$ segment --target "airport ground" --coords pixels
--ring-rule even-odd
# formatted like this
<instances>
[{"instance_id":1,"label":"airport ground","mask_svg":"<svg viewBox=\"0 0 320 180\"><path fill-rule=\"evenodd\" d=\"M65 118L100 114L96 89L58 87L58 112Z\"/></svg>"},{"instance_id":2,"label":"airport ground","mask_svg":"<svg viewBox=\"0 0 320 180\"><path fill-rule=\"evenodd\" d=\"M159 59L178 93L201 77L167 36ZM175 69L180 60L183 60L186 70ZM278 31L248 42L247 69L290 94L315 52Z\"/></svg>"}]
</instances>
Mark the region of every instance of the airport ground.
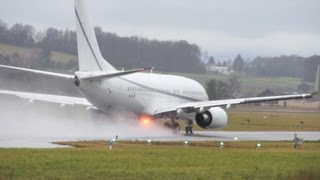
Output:
<instances>
[{"instance_id":1,"label":"airport ground","mask_svg":"<svg viewBox=\"0 0 320 180\"><path fill-rule=\"evenodd\" d=\"M292 142L225 142L224 147L220 147L219 142L210 141L206 142L190 142L187 146L182 142L152 142L148 146L147 142L136 141L128 142L118 142L112 146L111 151L107 142L100 141L96 142L82 142L63 142L77 148L38 149L4 149L0 148L0 179L117 179L320 179L320 142L307 142L297 149L293 148ZM257 148L257 143L261 144L261 148Z\"/></svg>"},{"instance_id":2,"label":"airport ground","mask_svg":"<svg viewBox=\"0 0 320 180\"><path fill-rule=\"evenodd\" d=\"M153 142L149 145L144 141L122 141L112 145L112 151L106 141L92 141L64 142L58 144L73 145L69 148L36 148L0 148L0 179L129 179L320 179L320 141L305 141L299 149L294 149L292 141L281 141L277 142L263 141L225 141L224 146L220 147L219 141L205 141L201 142L191 141L186 146L182 140L173 142ZM320 132L319 111L282 110L272 111L258 109L241 110L233 109L228 111L229 124L219 131L310 131ZM48 115L68 113L68 107L62 109L55 105L50 108L55 110ZM77 116L85 116L87 111L72 112L74 119L69 119L71 124L76 122ZM28 106L17 106L21 108L28 109L37 105ZM16 105L11 108L7 102L6 109L15 109ZM37 114L44 109L37 107ZM41 125L42 117L36 123ZM257 144L261 144L261 148L257 148ZM185 122L181 121L182 129ZM24 112L23 117L28 116ZM43 108L48 108L42 104ZM199 130L195 125L195 130Z\"/></svg>"}]
</instances>

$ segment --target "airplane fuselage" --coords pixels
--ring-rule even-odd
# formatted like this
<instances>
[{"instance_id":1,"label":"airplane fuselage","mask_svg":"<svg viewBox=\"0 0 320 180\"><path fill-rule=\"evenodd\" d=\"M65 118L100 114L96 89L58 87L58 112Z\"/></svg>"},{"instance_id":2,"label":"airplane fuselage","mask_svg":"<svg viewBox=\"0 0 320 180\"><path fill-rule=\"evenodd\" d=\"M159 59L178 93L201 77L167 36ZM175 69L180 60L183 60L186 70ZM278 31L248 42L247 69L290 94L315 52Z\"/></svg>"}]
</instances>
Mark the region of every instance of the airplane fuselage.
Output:
<instances>
[{"instance_id":1,"label":"airplane fuselage","mask_svg":"<svg viewBox=\"0 0 320 180\"><path fill-rule=\"evenodd\" d=\"M137 114L153 114L155 109L167 107L172 107L183 103L201 101L205 101L209 99L204 88L197 82L191 79L179 76L147 73L136 73L125 76L102 80L103 81L81 81L78 88L87 100L104 112L121 109L136 113Z\"/></svg>"}]
</instances>

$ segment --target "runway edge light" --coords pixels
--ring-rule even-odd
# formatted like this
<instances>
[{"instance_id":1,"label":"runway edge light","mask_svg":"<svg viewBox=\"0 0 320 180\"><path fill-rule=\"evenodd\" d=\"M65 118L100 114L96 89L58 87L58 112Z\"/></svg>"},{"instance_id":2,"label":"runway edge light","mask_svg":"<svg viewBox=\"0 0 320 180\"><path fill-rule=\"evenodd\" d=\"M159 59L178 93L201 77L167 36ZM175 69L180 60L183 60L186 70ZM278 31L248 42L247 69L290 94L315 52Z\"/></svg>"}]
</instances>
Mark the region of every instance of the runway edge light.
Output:
<instances>
[{"instance_id":1,"label":"runway edge light","mask_svg":"<svg viewBox=\"0 0 320 180\"><path fill-rule=\"evenodd\" d=\"M109 150L112 150L113 141L111 139L109 142Z\"/></svg>"},{"instance_id":2,"label":"runway edge light","mask_svg":"<svg viewBox=\"0 0 320 180\"><path fill-rule=\"evenodd\" d=\"M184 145L188 145L189 143L189 141L185 140L184 143Z\"/></svg>"},{"instance_id":3,"label":"runway edge light","mask_svg":"<svg viewBox=\"0 0 320 180\"><path fill-rule=\"evenodd\" d=\"M224 142L220 142L220 147L224 147Z\"/></svg>"},{"instance_id":4,"label":"runway edge light","mask_svg":"<svg viewBox=\"0 0 320 180\"><path fill-rule=\"evenodd\" d=\"M258 149L262 146L261 145L259 142L257 145L257 149Z\"/></svg>"}]
</instances>

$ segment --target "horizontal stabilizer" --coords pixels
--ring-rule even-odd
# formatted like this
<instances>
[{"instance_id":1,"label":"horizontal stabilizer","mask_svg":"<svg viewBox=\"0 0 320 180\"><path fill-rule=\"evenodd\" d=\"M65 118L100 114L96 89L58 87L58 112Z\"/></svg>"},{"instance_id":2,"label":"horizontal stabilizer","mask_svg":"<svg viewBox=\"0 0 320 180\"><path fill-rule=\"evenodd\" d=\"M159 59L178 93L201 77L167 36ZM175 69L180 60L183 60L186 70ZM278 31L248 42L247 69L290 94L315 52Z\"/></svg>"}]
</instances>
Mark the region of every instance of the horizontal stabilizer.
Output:
<instances>
[{"instance_id":1,"label":"horizontal stabilizer","mask_svg":"<svg viewBox=\"0 0 320 180\"><path fill-rule=\"evenodd\" d=\"M151 68L138 68L140 69L136 69L125 71L121 71L112 73L108 73L96 75L90 75L86 77L81 77L80 75L79 79L84 80L96 81L98 80L112 78L126 75L135 73L145 71L153 69Z\"/></svg>"},{"instance_id":2,"label":"horizontal stabilizer","mask_svg":"<svg viewBox=\"0 0 320 180\"><path fill-rule=\"evenodd\" d=\"M57 77L67 79L72 79L75 77L72 75L57 73L50 72L38 70L24 68L11 66L4 65L0 65L0 67L8 69L20 71L27 72L31 73L44 75Z\"/></svg>"}]
</instances>

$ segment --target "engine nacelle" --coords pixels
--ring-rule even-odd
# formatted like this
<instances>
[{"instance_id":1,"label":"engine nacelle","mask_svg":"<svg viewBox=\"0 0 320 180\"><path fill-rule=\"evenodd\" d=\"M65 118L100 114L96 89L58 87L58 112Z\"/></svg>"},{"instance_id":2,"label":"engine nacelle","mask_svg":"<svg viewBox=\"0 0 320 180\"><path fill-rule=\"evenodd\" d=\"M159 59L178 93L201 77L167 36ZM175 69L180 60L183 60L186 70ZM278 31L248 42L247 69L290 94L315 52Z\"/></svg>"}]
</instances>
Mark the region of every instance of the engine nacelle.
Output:
<instances>
[{"instance_id":1,"label":"engine nacelle","mask_svg":"<svg viewBox=\"0 0 320 180\"><path fill-rule=\"evenodd\" d=\"M200 127L205 128L218 128L223 127L227 124L228 118L226 113L222 108L218 107L213 107L203 113L197 113L195 119L196 122Z\"/></svg>"}]
</instances>

